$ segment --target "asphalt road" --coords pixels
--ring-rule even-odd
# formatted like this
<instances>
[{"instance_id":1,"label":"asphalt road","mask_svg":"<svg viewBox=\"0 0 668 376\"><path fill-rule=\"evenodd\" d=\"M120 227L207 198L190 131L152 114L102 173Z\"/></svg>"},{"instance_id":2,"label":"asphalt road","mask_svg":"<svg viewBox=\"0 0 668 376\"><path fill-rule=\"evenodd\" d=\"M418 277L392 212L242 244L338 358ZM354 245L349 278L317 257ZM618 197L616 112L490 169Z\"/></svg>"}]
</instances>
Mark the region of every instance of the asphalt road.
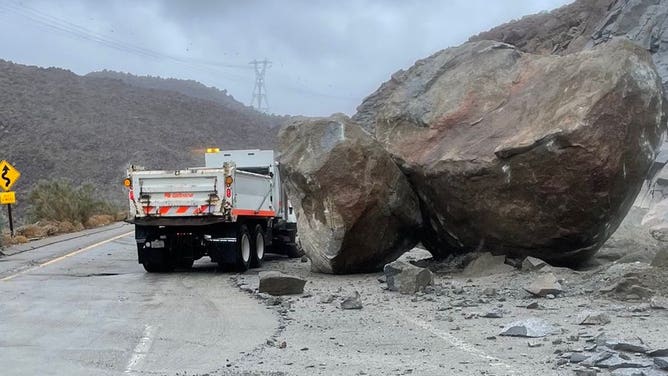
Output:
<instances>
[{"instance_id":1,"label":"asphalt road","mask_svg":"<svg viewBox=\"0 0 668 376\"><path fill-rule=\"evenodd\" d=\"M276 332L279 324L275 314L230 284L230 274L217 272L213 264L200 261L191 272L179 272L167 274L147 274L137 262L132 227L127 225L115 225L100 231L66 236L37 243L29 247L15 247L8 250L9 255L0 259L0 375L37 375L202 374L221 370L261 345Z\"/></svg>"}]
</instances>

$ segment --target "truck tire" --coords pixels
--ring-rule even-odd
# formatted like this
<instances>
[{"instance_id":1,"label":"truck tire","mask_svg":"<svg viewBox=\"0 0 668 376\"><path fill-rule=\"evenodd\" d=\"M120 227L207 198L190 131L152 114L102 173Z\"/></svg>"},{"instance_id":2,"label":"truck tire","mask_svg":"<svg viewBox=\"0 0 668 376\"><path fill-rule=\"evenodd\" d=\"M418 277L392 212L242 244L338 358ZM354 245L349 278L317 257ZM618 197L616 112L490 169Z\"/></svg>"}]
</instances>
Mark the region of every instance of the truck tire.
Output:
<instances>
[{"instance_id":1,"label":"truck tire","mask_svg":"<svg viewBox=\"0 0 668 376\"><path fill-rule=\"evenodd\" d=\"M265 234L263 229L261 225L256 225L253 234L253 241L252 246L253 249L251 263L251 267L260 267L263 261L265 253Z\"/></svg>"},{"instance_id":2,"label":"truck tire","mask_svg":"<svg viewBox=\"0 0 668 376\"><path fill-rule=\"evenodd\" d=\"M250 266L252 250L251 245L251 238L248 229L246 225L241 225L238 232L237 239L237 269L242 272L248 270Z\"/></svg>"},{"instance_id":3,"label":"truck tire","mask_svg":"<svg viewBox=\"0 0 668 376\"><path fill-rule=\"evenodd\" d=\"M142 264L146 272L153 273L162 273L171 272L173 269L171 265L166 265L168 264L146 261L142 263Z\"/></svg>"}]
</instances>

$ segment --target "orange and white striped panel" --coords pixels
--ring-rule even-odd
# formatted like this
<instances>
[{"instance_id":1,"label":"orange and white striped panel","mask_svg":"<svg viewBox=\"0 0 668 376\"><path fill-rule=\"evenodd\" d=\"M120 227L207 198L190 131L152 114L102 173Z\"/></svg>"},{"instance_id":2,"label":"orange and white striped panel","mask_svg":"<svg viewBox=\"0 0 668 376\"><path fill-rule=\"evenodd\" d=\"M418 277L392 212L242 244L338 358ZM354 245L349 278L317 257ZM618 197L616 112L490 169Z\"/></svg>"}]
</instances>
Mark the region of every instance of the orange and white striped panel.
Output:
<instances>
[{"instance_id":1,"label":"orange and white striped panel","mask_svg":"<svg viewBox=\"0 0 668 376\"><path fill-rule=\"evenodd\" d=\"M214 207L211 205L203 205L199 206L143 206L144 213L147 215L172 216L190 216L195 215L208 214L211 208L212 211Z\"/></svg>"}]
</instances>

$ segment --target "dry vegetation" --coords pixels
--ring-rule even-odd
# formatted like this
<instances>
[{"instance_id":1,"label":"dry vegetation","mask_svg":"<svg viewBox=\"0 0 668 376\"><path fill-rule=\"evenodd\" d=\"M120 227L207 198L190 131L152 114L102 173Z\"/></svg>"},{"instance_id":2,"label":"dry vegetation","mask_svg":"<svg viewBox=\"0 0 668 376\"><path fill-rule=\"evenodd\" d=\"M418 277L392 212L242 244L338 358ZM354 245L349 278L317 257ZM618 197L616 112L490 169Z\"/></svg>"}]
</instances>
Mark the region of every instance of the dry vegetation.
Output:
<instances>
[{"instance_id":1,"label":"dry vegetation","mask_svg":"<svg viewBox=\"0 0 668 376\"><path fill-rule=\"evenodd\" d=\"M5 246L24 243L33 240L55 235L79 231L84 229L104 226L123 219L125 214L121 207L111 202L98 199L93 185L85 184L77 187L65 180L39 181L29 195L30 207L28 216L30 223L19 227L15 229L15 236L11 237L7 228L0 228L0 246Z\"/></svg>"}]
</instances>

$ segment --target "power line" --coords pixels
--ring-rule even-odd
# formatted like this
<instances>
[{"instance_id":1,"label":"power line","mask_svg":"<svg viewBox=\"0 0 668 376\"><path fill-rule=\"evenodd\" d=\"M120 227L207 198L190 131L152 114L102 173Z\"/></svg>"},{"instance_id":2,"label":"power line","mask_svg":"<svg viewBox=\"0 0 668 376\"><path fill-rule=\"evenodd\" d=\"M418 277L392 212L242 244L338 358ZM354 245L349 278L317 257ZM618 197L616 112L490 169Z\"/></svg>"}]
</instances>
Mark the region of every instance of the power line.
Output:
<instances>
[{"instance_id":1,"label":"power line","mask_svg":"<svg viewBox=\"0 0 668 376\"><path fill-rule=\"evenodd\" d=\"M43 12L27 5L16 2L10 1L8 2L0 2L0 8L23 17L39 25L69 37L94 43L125 53L140 57L173 62L186 65L199 70L206 70L210 73L221 74L232 81L247 82L248 77L232 73L227 69L234 69L240 72L254 70L255 74L255 83L251 105L262 111L268 111L267 91L264 82L265 71L271 66L271 62L267 60L250 62L251 66L239 64L233 64L210 60L178 56L165 53L138 45L130 43L101 34L87 28L64 19ZM276 86L299 94L341 100L349 100L354 98L315 91L301 85L297 86L293 84L276 82Z\"/></svg>"},{"instance_id":2,"label":"power line","mask_svg":"<svg viewBox=\"0 0 668 376\"><path fill-rule=\"evenodd\" d=\"M247 65L225 63L216 61L184 57L172 55L115 39L95 32L89 29L63 19L47 14L29 6L12 2L0 3L0 7L6 10L24 17L40 25L75 38L96 43L112 49L142 57L146 57L161 60L170 60L174 62L192 65L204 65L216 68L229 68L249 70Z\"/></svg>"},{"instance_id":3,"label":"power line","mask_svg":"<svg viewBox=\"0 0 668 376\"><path fill-rule=\"evenodd\" d=\"M268 112L267 92L264 79L267 68L271 67L271 61L269 61L265 58L263 61L254 60L249 63L253 66L255 73L255 83L252 96L251 106L254 106L258 111Z\"/></svg>"}]
</instances>

